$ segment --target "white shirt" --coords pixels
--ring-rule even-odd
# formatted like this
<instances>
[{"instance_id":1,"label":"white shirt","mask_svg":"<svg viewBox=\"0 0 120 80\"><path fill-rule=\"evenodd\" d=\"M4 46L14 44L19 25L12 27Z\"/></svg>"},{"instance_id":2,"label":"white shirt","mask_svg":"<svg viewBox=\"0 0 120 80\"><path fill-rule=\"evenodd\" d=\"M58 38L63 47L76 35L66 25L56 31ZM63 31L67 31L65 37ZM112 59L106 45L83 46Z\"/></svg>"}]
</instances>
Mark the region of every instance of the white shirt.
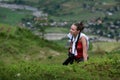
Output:
<instances>
[{"instance_id":1,"label":"white shirt","mask_svg":"<svg viewBox=\"0 0 120 80\"><path fill-rule=\"evenodd\" d=\"M73 40L72 38L72 34L70 33L67 35L70 40L71 40L71 38L73 43L72 48L72 54L77 55L77 49L76 51L75 46L78 36L78 34L75 39L73 36ZM80 35L79 39L83 36L84 36L87 42L87 50L89 47L89 40L88 35L87 37L84 33L80 33Z\"/></svg>"}]
</instances>

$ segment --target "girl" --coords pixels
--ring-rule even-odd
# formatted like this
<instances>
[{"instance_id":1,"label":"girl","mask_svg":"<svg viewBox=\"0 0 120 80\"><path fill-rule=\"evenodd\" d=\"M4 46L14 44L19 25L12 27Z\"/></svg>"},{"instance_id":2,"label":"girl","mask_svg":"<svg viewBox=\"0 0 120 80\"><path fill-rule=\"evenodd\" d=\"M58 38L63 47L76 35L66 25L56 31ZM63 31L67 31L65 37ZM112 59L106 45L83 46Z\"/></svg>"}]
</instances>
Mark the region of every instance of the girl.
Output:
<instances>
[{"instance_id":1,"label":"girl","mask_svg":"<svg viewBox=\"0 0 120 80\"><path fill-rule=\"evenodd\" d=\"M83 32L82 34L82 30L84 29L83 23L82 22L73 24L72 25L70 29L70 33L68 34L68 38L69 37L71 41L70 43L69 54L68 52L69 56L63 63L63 65L67 65L70 64L68 63L73 64L74 61L78 62L83 61L87 61L88 60L88 56L87 52L89 43L88 38Z\"/></svg>"}]
</instances>

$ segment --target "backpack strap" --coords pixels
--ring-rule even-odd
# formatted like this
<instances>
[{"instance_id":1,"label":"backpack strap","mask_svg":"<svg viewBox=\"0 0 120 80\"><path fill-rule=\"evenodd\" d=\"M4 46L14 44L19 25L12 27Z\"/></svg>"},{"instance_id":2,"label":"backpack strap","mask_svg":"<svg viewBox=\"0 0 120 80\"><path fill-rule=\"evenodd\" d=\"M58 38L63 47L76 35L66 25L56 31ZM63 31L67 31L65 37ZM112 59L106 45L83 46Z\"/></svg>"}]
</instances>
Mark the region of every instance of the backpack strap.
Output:
<instances>
[{"instance_id":1,"label":"backpack strap","mask_svg":"<svg viewBox=\"0 0 120 80\"><path fill-rule=\"evenodd\" d=\"M73 35L71 39L70 39L72 43L73 37Z\"/></svg>"},{"instance_id":2,"label":"backpack strap","mask_svg":"<svg viewBox=\"0 0 120 80\"><path fill-rule=\"evenodd\" d=\"M75 49L77 49L77 46L81 33L79 32L76 43L75 44Z\"/></svg>"}]
</instances>

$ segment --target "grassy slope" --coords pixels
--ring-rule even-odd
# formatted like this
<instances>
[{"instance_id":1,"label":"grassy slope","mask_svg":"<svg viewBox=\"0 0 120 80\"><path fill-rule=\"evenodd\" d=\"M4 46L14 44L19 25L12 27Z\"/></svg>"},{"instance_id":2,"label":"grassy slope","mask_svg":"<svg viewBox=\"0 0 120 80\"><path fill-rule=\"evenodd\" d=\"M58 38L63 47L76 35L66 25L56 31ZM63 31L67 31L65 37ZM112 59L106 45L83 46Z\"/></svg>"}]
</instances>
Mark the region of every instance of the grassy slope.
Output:
<instances>
[{"instance_id":1,"label":"grassy slope","mask_svg":"<svg viewBox=\"0 0 120 80\"><path fill-rule=\"evenodd\" d=\"M10 27L7 25L0 24L0 53L2 56L0 57L4 60L3 56L7 58L6 56L9 55L11 57L12 57L13 61L15 59L14 57L18 58L18 61L20 58L20 60L24 59L23 60L27 59L30 60L28 59L32 60L36 60L40 61L41 59L50 57L55 56L60 54L59 51L63 50L63 48L58 46L58 45L51 41L51 42L49 41L40 39L39 37L34 35L28 30L23 28L11 27ZM13 54L15 56L12 56Z\"/></svg>"},{"instance_id":2,"label":"grassy slope","mask_svg":"<svg viewBox=\"0 0 120 80\"><path fill-rule=\"evenodd\" d=\"M66 51L63 46L61 47L59 46L61 45L59 40L59 43L55 43L50 41L45 40L41 40L38 36L33 35L29 30L22 28L13 27L8 25L2 24L0 24L0 79L3 80L18 80L16 79L23 80L49 80L47 79L52 80L118 80L120 79L119 75L120 73L119 68L120 70L120 60L119 62L120 56L120 50L116 48L120 47L119 45L117 46L113 46L115 47L110 50L114 49L114 52L107 52L107 53L102 50L99 50L102 52L89 51L90 57L89 61L84 63L70 65L68 66L63 66L61 65L64 60L66 57ZM114 44L110 43L101 44L100 42L100 46L104 44L104 46L109 45L108 47L104 47L104 48L109 49L110 45L115 45L116 43Z\"/></svg>"}]
</instances>

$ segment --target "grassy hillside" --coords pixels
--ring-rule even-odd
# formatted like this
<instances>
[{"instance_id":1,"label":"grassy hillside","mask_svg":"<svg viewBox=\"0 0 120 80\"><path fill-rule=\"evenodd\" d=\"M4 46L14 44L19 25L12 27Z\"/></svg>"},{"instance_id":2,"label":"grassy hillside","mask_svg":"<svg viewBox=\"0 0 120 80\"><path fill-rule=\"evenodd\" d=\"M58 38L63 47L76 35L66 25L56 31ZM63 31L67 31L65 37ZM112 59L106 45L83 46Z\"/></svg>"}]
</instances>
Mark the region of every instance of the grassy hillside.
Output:
<instances>
[{"instance_id":1,"label":"grassy hillside","mask_svg":"<svg viewBox=\"0 0 120 80\"><path fill-rule=\"evenodd\" d=\"M66 59L67 55L67 49L65 49L64 45L61 45L66 42L64 41L57 41L55 42L51 41L43 40L37 36L36 36L28 30L24 28L6 25L4 24L0 24L0 80L119 80L120 78L119 73L120 75L120 52L119 45L115 46L113 45L118 44L120 44L120 43L101 43L95 44L93 42L93 48L94 48L97 46L95 45L100 46L104 45L104 48L97 50L90 50L89 53L90 57L89 61L83 63L83 62L76 64L65 66L62 65L62 62ZM108 52L110 51L105 51L105 49L110 50L112 51ZM114 46L111 48L109 47Z\"/></svg>"},{"instance_id":2,"label":"grassy hillside","mask_svg":"<svg viewBox=\"0 0 120 80\"><path fill-rule=\"evenodd\" d=\"M38 36L36 36L30 31L24 28L18 27L12 27L14 26L9 27L8 25L0 24L0 55L2 55L1 58L4 62L4 59L7 55L11 57L11 59L15 60L16 61L15 59L17 58L21 60L23 59L38 60L38 61L44 58L52 57L53 56L60 55L60 50L61 52L61 53L65 51L63 47L61 47L54 43L55 42L40 39ZM35 57L32 57L33 56Z\"/></svg>"}]
</instances>

